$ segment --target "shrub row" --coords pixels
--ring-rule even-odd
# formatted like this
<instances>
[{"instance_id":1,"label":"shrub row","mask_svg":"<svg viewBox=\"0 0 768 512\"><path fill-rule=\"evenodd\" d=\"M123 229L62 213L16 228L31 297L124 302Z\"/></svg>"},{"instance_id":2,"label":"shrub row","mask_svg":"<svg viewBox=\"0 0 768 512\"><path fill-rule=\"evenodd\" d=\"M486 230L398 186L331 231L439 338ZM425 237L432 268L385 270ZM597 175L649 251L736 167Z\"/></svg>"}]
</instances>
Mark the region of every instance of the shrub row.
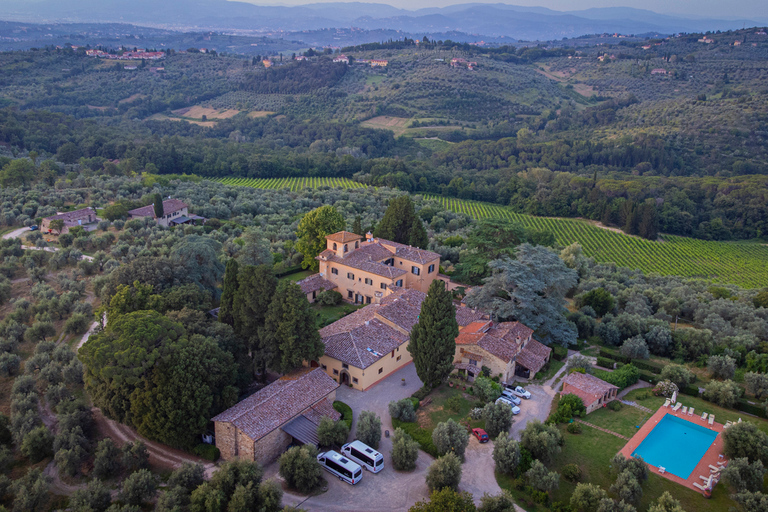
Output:
<instances>
[{"instance_id":1,"label":"shrub row","mask_svg":"<svg viewBox=\"0 0 768 512\"><path fill-rule=\"evenodd\" d=\"M679 389L679 392L686 395L697 397L699 396L699 388L696 386L689 385Z\"/></svg>"},{"instance_id":2,"label":"shrub row","mask_svg":"<svg viewBox=\"0 0 768 512\"><path fill-rule=\"evenodd\" d=\"M647 370L657 375L661 373L662 367L654 363L642 360L634 359L636 360L632 360L632 364L636 366L639 370Z\"/></svg>"},{"instance_id":3,"label":"shrub row","mask_svg":"<svg viewBox=\"0 0 768 512\"><path fill-rule=\"evenodd\" d=\"M765 408L760 405L750 404L745 399L740 399L736 406L737 410L763 418L766 418L766 413Z\"/></svg>"},{"instance_id":4,"label":"shrub row","mask_svg":"<svg viewBox=\"0 0 768 512\"><path fill-rule=\"evenodd\" d=\"M658 383L658 382L662 380L659 376L649 372L645 371L640 371L639 376L640 380L646 381L650 384L654 385Z\"/></svg>"},{"instance_id":5,"label":"shrub row","mask_svg":"<svg viewBox=\"0 0 768 512\"><path fill-rule=\"evenodd\" d=\"M598 356L596 365L604 368L613 369L614 367L614 361L608 358L603 357L599 357Z\"/></svg>"},{"instance_id":6,"label":"shrub row","mask_svg":"<svg viewBox=\"0 0 768 512\"><path fill-rule=\"evenodd\" d=\"M627 363L631 362L631 358L625 357L620 354L616 352L606 350L605 348L601 348L599 352L599 356L608 359L612 359L612 360L627 364Z\"/></svg>"},{"instance_id":7,"label":"shrub row","mask_svg":"<svg viewBox=\"0 0 768 512\"><path fill-rule=\"evenodd\" d=\"M428 430L421 427L416 422L404 422L393 418L392 421L394 429L401 428L413 438L419 445L422 450L436 458L439 457L437 449L432 440L432 433Z\"/></svg>"},{"instance_id":8,"label":"shrub row","mask_svg":"<svg viewBox=\"0 0 768 512\"><path fill-rule=\"evenodd\" d=\"M341 420L345 422L350 430L352 425L353 419L353 412L350 406L343 402L339 401L333 401L333 408L342 415Z\"/></svg>"},{"instance_id":9,"label":"shrub row","mask_svg":"<svg viewBox=\"0 0 768 512\"><path fill-rule=\"evenodd\" d=\"M412 398L413 397L420 401L424 399L431 392L431 388L425 385L421 388L412 394Z\"/></svg>"},{"instance_id":10,"label":"shrub row","mask_svg":"<svg viewBox=\"0 0 768 512\"><path fill-rule=\"evenodd\" d=\"M621 355L621 354L601 348L599 353L598 364L601 359L607 359L626 364L631 363L639 369L649 371L655 374L660 374L662 370L661 366L655 363L638 359L632 359Z\"/></svg>"}]
</instances>

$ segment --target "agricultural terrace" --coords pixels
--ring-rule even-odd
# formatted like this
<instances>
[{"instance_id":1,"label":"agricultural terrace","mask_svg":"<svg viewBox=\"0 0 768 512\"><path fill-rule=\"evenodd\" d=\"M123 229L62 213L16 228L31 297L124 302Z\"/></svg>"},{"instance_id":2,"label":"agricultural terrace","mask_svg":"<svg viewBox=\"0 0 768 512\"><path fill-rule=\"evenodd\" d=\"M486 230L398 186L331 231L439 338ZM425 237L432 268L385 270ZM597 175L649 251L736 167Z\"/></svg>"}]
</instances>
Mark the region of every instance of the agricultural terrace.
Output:
<instances>
[{"instance_id":1,"label":"agricultural terrace","mask_svg":"<svg viewBox=\"0 0 768 512\"><path fill-rule=\"evenodd\" d=\"M427 196L453 211L463 213L475 219L492 218L503 218L519 222L527 226L551 231L560 245L566 246L574 242L581 244L585 255L601 262L613 262L620 266L641 270L646 273L707 278L718 282L735 284L747 288L763 287L768 280L768 246L751 242L715 242L663 234L662 241L652 241L626 235L597 227L587 222L573 219L539 217L515 213L504 207L487 203L432 196Z\"/></svg>"},{"instance_id":2,"label":"agricultural terrace","mask_svg":"<svg viewBox=\"0 0 768 512\"><path fill-rule=\"evenodd\" d=\"M339 188L365 188L366 185L344 178L312 177L272 178L267 179L239 178L228 177L211 180L227 185L264 189L282 189L286 188L294 191L306 188L332 187Z\"/></svg>"}]
</instances>

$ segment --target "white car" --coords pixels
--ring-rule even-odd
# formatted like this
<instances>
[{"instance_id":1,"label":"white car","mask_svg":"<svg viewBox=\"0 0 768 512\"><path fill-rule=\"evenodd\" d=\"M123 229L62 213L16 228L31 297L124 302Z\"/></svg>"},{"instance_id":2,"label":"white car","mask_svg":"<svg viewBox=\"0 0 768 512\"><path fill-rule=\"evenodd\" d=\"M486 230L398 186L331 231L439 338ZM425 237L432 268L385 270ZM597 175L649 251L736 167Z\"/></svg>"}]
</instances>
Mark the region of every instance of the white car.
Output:
<instances>
[{"instance_id":1,"label":"white car","mask_svg":"<svg viewBox=\"0 0 768 512\"><path fill-rule=\"evenodd\" d=\"M531 397L531 393L526 390L521 386L517 386L512 391L514 394L518 396L526 399L530 399Z\"/></svg>"},{"instance_id":2,"label":"white car","mask_svg":"<svg viewBox=\"0 0 768 512\"><path fill-rule=\"evenodd\" d=\"M517 406L521 404L521 401L519 397L514 394L514 392L508 389L506 389L502 392L502 396L508 399L512 404Z\"/></svg>"},{"instance_id":3,"label":"white car","mask_svg":"<svg viewBox=\"0 0 768 512\"><path fill-rule=\"evenodd\" d=\"M496 400L496 403L502 402L510 406L512 410L513 415L516 415L520 413L520 408L512 403L508 397L502 396Z\"/></svg>"}]
</instances>

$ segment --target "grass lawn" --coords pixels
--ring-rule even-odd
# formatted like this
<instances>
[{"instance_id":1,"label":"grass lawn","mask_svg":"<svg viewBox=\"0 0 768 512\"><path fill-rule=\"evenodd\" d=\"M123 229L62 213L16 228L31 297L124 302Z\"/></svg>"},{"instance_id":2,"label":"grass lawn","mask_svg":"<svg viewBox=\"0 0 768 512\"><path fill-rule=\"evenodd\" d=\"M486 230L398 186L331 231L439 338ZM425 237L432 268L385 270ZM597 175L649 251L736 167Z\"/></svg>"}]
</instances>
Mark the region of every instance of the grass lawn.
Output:
<instances>
[{"instance_id":1,"label":"grass lawn","mask_svg":"<svg viewBox=\"0 0 768 512\"><path fill-rule=\"evenodd\" d=\"M451 418L458 422L468 417L470 411L475 407L482 407L478 400L465 392L456 388L452 388L446 385L442 385L430 394L432 401L429 405L421 408L417 411L417 421L423 427L431 431L436 427L438 423L444 422ZM460 396L459 407L455 409L450 409L446 407L446 402L455 396ZM483 420L471 420L472 428L485 426Z\"/></svg>"},{"instance_id":2,"label":"grass lawn","mask_svg":"<svg viewBox=\"0 0 768 512\"><path fill-rule=\"evenodd\" d=\"M310 270L304 270L299 272L281 277L279 280L286 280L296 282L312 275L314 272Z\"/></svg>"},{"instance_id":3,"label":"grass lawn","mask_svg":"<svg viewBox=\"0 0 768 512\"><path fill-rule=\"evenodd\" d=\"M593 346L581 351L581 354L588 357L595 357L599 356L600 348L599 346Z\"/></svg>"},{"instance_id":4,"label":"grass lawn","mask_svg":"<svg viewBox=\"0 0 768 512\"><path fill-rule=\"evenodd\" d=\"M615 411L608 408L601 408L588 415L584 420L590 423L623 435L630 438L638 431L637 426L642 426L651 415L634 407L623 405L621 410ZM591 427L583 427L586 429Z\"/></svg>"},{"instance_id":5,"label":"grass lawn","mask_svg":"<svg viewBox=\"0 0 768 512\"><path fill-rule=\"evenodd\" d=\"M354 305L345 303L335 306L322 306L316 303L311 305L312 309L318 314L317 320L319 328L330 324L364 306L362 305Z\"/></svg>"},{"instance_id":6,"label":"grass lawn","mask_svg":"<svg viewBox=\"0 0 768 512\"><path fill-rule=\"evenodd\" d=\"M543 382L551 378L565 365L565 361L558 361L552 358L544 371L541 371L535 375L535 379L534 380Z\"/></svg>"},{"instance_id":7,"label":"grass lawn","mask_svg":"<svg viewBox=\"0 0 768 512\"><path fill-rule=\"evenodd\" d=\"M752 416L740 411L722 408L712 403L700 398L680 394L677 399L688 407L692 406L696 409L694 414L700 417L702 412L706 412L710 414L714 413L716 422L724 424L729 420L736 422L740 417L744 421L750 421L756 424L760 430L768 433L768 420ZM654 411L664 404L665 398L661 397L656 397L650 394L648 398L640 399L636 398L643 395L644 389L630 391L624 399L634 401Z\"/></svg>"}]
</instances>

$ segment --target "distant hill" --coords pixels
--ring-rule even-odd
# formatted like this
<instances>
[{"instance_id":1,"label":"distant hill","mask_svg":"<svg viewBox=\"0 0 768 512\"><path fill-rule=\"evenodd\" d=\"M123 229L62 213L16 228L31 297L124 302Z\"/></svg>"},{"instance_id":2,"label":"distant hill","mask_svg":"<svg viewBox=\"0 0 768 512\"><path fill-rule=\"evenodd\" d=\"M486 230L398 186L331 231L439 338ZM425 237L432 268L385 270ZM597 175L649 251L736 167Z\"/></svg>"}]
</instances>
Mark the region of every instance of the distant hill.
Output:
<instances>
[{"instance_id":1,"label":"distant hill","mask_svg":"<svg viewBox=\"0 0 768 512\"><path fill-rule=\"evenodd\" d=\"M259 6L242 2L219 0L136 0L128 4L114 0L4 0L0 5L0 19L41 23L52 22L81 23L85 22L126 23L190 30L297 31L331 28L355 27L373 30L399 30L411 33L442 33L454 31L473 34L531 40L547 40L591 34L619 32L625 34L694 32L735 29L744 26L763 26L768 21L757 19L734 20L685 18L658 14L652 11L622 7L598 8L568 12L561 12L538 7L523 7L505 4L485 4L469 3L440 8L428 8L411 11L383 4L353 3L324 3L290 7L276 6Z\"/></svg>"}]
</instances>

